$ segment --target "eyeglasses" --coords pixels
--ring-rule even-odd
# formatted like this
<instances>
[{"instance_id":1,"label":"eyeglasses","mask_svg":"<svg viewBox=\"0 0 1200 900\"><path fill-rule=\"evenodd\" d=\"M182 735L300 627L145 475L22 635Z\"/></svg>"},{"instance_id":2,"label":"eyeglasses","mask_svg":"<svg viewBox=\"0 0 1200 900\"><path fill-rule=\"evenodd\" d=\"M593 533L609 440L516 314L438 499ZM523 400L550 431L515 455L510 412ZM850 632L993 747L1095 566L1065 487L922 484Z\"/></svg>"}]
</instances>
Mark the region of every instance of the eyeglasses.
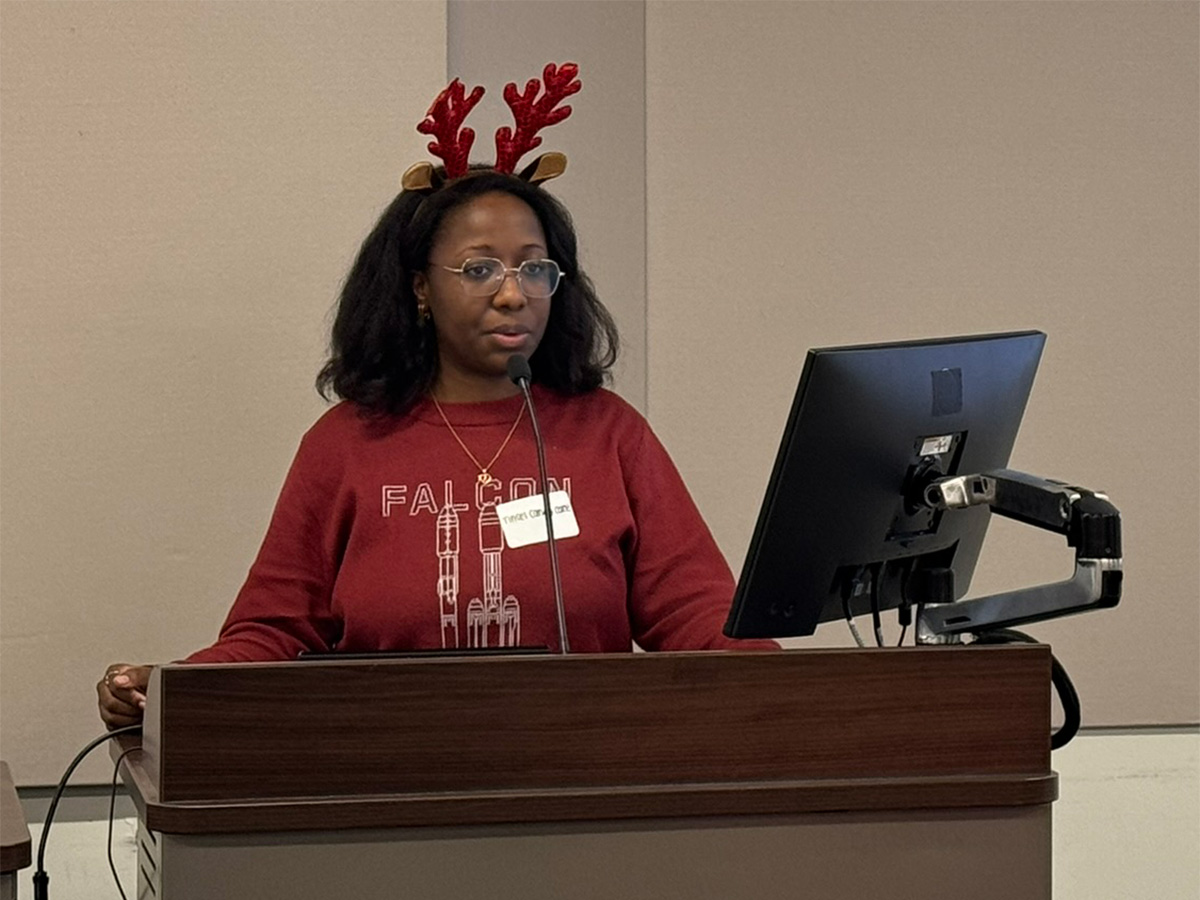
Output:
<instances>
[{"instance_id":1,"label":"eyeglasses","mask_svg":"<svg viewBox=\"0 0 1200 900\"><path fill-rule=\"evenodd\" d=\"M501 260L493 258L472 258L467 260L458 268L441 265L444 270L458 274L465 292L472 297L491 297L497 294L510 273L515 274L519 286L525 296L532 299L545 299L553 295L559 284L562 273L557 263L547 259L525 260L516 268L506 267Z\"/></svg>"}]
</instances>

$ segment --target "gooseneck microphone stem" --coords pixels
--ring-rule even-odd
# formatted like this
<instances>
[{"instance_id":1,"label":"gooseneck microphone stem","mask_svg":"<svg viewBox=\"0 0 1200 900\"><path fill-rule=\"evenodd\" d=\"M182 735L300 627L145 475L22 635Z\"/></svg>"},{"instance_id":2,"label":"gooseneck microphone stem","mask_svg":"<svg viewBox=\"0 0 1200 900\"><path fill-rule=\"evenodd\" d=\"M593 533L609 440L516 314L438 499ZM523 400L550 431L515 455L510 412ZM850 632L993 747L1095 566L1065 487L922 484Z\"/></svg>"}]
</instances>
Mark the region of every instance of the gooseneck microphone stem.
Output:
<instances>
[{"instance_id":1,"label":"gooseneck microphone stem","mask_svg":"<svg viewBox=\"0 0 1200 900\"><path fill-rule=\"evenodd\" d=\"M522 354L515 354L508 359L507 372L511 380L521 389L531 422L535 440L543 505L543 515L546 526L548 549L556 608L560 654L569 654L569 649L560 571L553 525L549 482L544 445L530 389L532 373L527 359Z\"/></svg>"},{"instance_id":2,"label":"gooseneck microphone stem","mask_svg":"<svg viewBox=\"0 0 1200 900\"><path fill-rule=\"evenodd\" d=\"M561 584L561 577L553 524L549 482L543 442L528 383L522 381L521 388L530 411L530 416L535 438L543 500L543 511L547 532L547 544L550 562L554 593L558 626L560 651L564 655L570 652L569 643L566 627L564 602Z\"/></svg>"}]
</instances>

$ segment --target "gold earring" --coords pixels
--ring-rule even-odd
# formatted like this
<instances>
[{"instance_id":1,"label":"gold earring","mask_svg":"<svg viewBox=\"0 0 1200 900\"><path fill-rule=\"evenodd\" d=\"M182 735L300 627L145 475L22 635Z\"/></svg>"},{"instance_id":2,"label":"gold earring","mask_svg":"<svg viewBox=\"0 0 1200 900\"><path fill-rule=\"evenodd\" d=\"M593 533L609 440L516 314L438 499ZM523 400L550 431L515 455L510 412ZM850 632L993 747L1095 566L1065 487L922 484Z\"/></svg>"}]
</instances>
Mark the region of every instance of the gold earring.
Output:
<instances>
[{"instance_id":1,"label":"gold earring","mask_svg":"<svg viewBox=\"0 0 1200 900\"><path fill-rule=\"evenodd\" d=\"M418 323L421 327L427 325L431 318L431 314L428 306L423 303L419 303L417 307L418 319Z\"/></svg>"}]
</instances>

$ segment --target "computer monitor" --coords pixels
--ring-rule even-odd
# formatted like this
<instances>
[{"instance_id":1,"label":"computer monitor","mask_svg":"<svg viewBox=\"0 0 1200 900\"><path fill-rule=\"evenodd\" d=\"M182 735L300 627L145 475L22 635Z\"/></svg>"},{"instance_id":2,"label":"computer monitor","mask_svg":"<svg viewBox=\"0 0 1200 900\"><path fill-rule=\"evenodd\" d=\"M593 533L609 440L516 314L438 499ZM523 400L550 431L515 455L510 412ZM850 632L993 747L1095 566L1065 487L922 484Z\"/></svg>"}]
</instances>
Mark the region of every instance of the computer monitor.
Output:
<instances>
[{"instance_id":1,"label":"computer monitor","mask_svg":"<svg viewBox=\"0 0 1200 900\"><path fill-rule=\"evenodd\" d=\"M820 622L918 603L941 588L944 599L961 599L967 592L991 514L986 506L938 511L921 502L925 487L937 477L978 473L1007 467L1045 341L1043 332L1019 332L811 350L807 356L724 631L730 637L786 637L812 634Z\"/></svg>"}]
</instances>

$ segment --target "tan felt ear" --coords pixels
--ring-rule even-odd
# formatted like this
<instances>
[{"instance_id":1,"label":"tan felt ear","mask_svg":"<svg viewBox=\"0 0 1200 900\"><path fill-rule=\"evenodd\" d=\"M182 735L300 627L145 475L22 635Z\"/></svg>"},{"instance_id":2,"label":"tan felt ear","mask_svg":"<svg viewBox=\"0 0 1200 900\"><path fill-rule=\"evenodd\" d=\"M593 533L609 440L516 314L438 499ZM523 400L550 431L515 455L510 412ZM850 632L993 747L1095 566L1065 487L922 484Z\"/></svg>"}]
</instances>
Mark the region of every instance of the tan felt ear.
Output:
<instances>
[{"instance_id":1,"label":"tan felt ear","mask_svg":"<svg viewBox=\"0 0 1200 900\"><path fill-rule=\"evenodd\" d=\"M433 186L434 166L425 160L412 165L402 174L401 185L404 190L421 191L432 190Z\"/></svg>"},{"instance_id":2,"label":"tan felt ear","mask_svg":"<svg viewBox=\"0 0 1200 900\"><path fill-rule=\"evenodd\" d=\"M548 152L537 157L531 164L521 171L519 177L532 184L537 184L559 176L565 172L567 165L567 159L564 154L557 152Z\"/></svg>"}]
</instances>

